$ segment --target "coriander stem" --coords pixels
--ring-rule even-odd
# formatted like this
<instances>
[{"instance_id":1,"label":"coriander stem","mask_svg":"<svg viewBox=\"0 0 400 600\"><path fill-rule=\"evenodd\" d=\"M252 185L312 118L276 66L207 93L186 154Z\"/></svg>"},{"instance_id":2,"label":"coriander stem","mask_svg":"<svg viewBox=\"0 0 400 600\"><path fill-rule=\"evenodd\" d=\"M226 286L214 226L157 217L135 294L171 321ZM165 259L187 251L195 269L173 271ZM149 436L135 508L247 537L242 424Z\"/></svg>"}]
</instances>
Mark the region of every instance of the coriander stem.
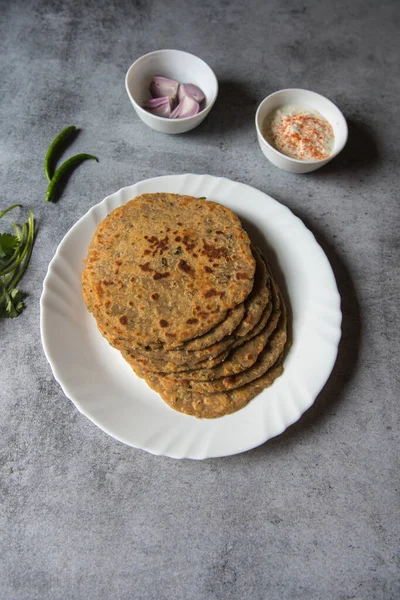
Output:
<instances>
[{"instance_id":1,"label":"coriander stem","mask_svg":"<svg viewBox=\"0 0 400 600\"><path fill-rule=\"evenodd\" d=\"M19 259L18 264L19 266L24 257L25 259L19 271L14 278L8 281L7 283L9 286L9 292L11 292L16 286L22 277L25 272L29 262L33 247L34 237L34 224L33 213L34 212L30 211L28 223L28 233L26 243L22 254Z\"/></svg>"},{"instance_id":2,"label":"coriander stem","mask_svg":"<svg viewBox=\"0 0 400 600\"><path fill-rule=\"evenodd\" d=\"M14 204L4 210L0 213L0 219L8 212L17 207L19 207L22 205L18 204Z\"/></svg>"},{"instance_id":3,"label":"coriander stem","mask_svg":"<svg viewBox=\"0 0 400 600\"><path fill-rule=\"evenodd\" d=\"M12 225L13 227L17 238L21 241L22 237L22 233L19 227L16 223L12 223ZM25 223L24 224L25 226Z\"/></svg>"},{"instance_id":4,"label":"coriander stem","mask_svg":"<svg viewBox=\"0 0 400 600\"><path fill-rule=\"evenodd\" d=\"M27 227L27 223L23 223L22 229L20 233L16 231L19 239L19 243L13 254L7 262L3 266L0 270L0 276L3 276L15 269L16 265L12 265L17 258L21 250L21 245L25 236ZM14 223L15 229L17 226Z\"/></svg>"}]
</instances>

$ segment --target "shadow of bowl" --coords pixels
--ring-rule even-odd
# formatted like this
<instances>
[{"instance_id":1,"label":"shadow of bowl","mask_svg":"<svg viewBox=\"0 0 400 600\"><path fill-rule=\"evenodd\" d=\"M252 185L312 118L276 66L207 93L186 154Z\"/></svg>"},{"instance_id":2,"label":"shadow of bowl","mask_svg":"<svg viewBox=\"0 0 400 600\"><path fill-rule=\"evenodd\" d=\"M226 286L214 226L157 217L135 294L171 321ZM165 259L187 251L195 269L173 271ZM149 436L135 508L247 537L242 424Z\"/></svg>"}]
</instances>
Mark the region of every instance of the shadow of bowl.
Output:
<instances>
[{"instance_id":1,"label":"shadow of bowl","mask_svg":"<svg viewBox=\"0 0 400 600\"><path fill-rule=\"evenodd\" d=\"M188 136L199 138L203 136L218 136L218 138L229 132L237 132L245 129L254 130L254 117L257 105L257 99L253 95L251 89L242 83L224 80L219 80L219 90L218 97L211 112L198 129L189 132Z\"/></svg>"},{"instance_id":2,"label":"shadow of bowl","mask_svg":"<svg viewBox=\"0 0 400 600\"><path fill-rule=\"evenodd\" d=\"M347 119L348 129L348 140L346 145L340 154L330 162L320 171L315 172L314 177L323 177L327 175L332 175L336 176L340 173L349 173L354 178L354 171L361 171L370 170L379 164L380 153L372 131L368 127L365 123L357 121L353 119Z\"/></svg>"}]
</instances>

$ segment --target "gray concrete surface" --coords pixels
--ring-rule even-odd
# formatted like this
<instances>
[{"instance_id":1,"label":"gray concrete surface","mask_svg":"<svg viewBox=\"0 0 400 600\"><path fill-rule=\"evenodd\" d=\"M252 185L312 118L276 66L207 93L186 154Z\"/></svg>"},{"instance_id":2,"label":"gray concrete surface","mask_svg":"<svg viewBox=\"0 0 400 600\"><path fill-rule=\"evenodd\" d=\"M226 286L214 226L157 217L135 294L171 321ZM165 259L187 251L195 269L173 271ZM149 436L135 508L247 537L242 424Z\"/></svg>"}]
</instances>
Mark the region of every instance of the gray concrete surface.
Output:
<instances>
[{"instance_id":1,"label":"gray concrete surface","mask_svg":"<svg viewBox=\"0 0 400 600\"><path fill-rule=\"evenodd\" d=\"M185 2L181 0L159 1L1 0L0 5L0 208L16 200L33 209L38 222L38 234L30 267L20 287L28 294L24 313L14 321L0 321L0 503L0 600L190 600L395 600L400 597L399 556L399 184L397 156L399 137L399 2L389 1L270 0ZM119 188L147 177L184 172L208 173L231 178L259 188L291 208L315 234L331 261L343 300L344 330L336 368L312 409L281 436L246 454L201 462L177 461L124 446L102 432L76 410L55 382L40 345L39 300L47 266L64 234L91 206ZM342 107L350 127L350 140L344 152L325 169L306 176L290 175L267 164L257 145L253 123L256 106L266 94L284 87L305 87L326 95ZM197 130L179 137L162 136L146 128L135 115L124 90L124 72L144 52L172 46L198 54L214 68L220 83L220 98L207 120ZM41 164L51 138L69 123L83 128L70 152L89 151L98 155L101 165L85 164L75 173L58 205L44 204L46 182Z\"/></svg>"}]
</instances>

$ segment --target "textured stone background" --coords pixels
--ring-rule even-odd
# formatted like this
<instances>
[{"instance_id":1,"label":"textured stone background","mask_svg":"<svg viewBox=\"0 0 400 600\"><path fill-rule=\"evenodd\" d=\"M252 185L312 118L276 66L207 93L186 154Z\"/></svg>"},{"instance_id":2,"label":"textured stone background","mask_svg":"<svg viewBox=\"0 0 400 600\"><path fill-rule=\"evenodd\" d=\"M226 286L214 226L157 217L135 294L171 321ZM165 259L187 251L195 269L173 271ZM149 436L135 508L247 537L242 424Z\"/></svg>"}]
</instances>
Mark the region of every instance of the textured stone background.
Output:
<instances>
[{"instance_id":1,"label":"textured stone background","mask_svg":"<svg viewBox=\"0 0 400 600\"><path fill-rule=\"evenodd\" d=\"M21 287L28 294L26 311L15 321L0 321L0 497L0 600L106 599L131 600L318 600L394 600L400 597L399 558L399 341L399 177L395 157L399 140L399 5L398 1L263 0L164 1L0 0L0 207L17 200L35 211L39 231L30 267ZM281 436L243 455L200 462L176 461L129 448L107 436L74 408L55 382L40 345L39 300L46 268L64 234L91 206L118 189L147 177L184 172L207 173L239 180L263 190L292 209L314 233L331 261L343 300L344 331L335 371L311 410ZM328 96L342 108L349 123L350 139L344 152L324 169L308 176L294 176L270 166L258 149L253 122L256 107L263 97L280 87L307 87ZM196 131L177 137L160 135L145 127L135 115L124 90L124 75L131 62L146 52L169 46L197 53L214 68L220 83L220 98L207 120ZM41 164L51 138L72 122L83 129L70 152L89 151L99 156L102 166L88 163L78 168L58 206L43 203L46 184Z\"/></svg>"}]
</instances>

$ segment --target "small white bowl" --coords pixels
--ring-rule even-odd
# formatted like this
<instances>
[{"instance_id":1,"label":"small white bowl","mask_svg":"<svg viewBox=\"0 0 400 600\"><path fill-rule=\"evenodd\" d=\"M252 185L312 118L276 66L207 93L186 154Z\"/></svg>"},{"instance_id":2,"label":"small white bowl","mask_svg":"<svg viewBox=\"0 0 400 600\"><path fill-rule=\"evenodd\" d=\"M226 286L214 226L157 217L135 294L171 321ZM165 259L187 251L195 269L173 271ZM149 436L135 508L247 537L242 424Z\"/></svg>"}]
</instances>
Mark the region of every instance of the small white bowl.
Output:
<instances>
[{"instance_id":1,"label":"small white bowl","mask_svg":"<svg viewBox=\"0 0 400 600\"><path fill-rule=\"evenodd\" d=\"M272 164L284 170L294 173L305 173L314 171L325 165L341 152L347 142L348 130L346 120L338 107L325 97L312 91L292 88L280 90L268 96L262 101L257 110L255 119L258 141L262 152ZM334 150L328 158L321 160L300 160L289 157L281 153L268 143L262 134L262 124L267 115L280 106L291 104L299 106L309 110L315 110L328 120L334 130Z\"/></svg>"},{"instance_id":2,"label":"small white bowl","mask_svg":"<svg viewBox=\"0 0 400 600\"><path fill-rule=\"evenodd\" d=\"M136 60L128 69L125 79L126 89L131 102L139 118L147 125L153 129L162 133L175 134L183 133L193 129L199 125L209 113L216 100L218 93L218 82L213 70L202 60L194 55L180 50L166 49L149 53ZM142 108L145 101L151 98L149 87L153 76L161 76L175 80L181 83L191 83L197 85L205 95L205 107L197 115L179 119L171 119L157 116Z\"/></svg>"}]
</instances>

